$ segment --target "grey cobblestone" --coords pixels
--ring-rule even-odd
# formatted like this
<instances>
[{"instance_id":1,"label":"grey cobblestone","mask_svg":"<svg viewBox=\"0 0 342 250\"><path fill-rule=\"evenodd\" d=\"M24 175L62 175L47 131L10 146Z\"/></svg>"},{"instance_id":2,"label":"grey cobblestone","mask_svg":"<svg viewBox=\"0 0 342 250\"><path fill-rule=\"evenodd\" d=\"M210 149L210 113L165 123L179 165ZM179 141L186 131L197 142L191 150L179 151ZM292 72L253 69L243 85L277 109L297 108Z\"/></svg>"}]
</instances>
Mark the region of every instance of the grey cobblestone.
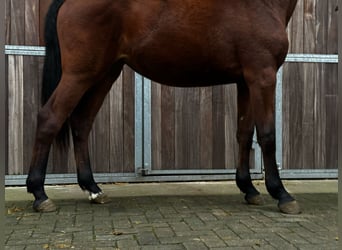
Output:
<instances>
[{"instance_id":1,"label":"grey cobblestone","mask_svg":"<svg viewBox=\"0 0 342 250\"><path fill-rule=\"evenodd\" d=\"M279 213L274 200L265 195L265 206L249 206L243 203L243 197L233 184L222 182L202 184L194 183L104 185L103 188L112 199L112 203L101 205L90 204L84 199L79 199L78 186L65 186L70 190L68 198L75 192L75 199L55 199L59 208L56 212L45 214L32 212L32 197L26 194L25 188L7 188L5 193L7 214L5 221L5 249L26 250L35 249L95 249L142 250L215 249L252 250L297 249L310 250L327 249L332 250L337 249L337 182L324 183L325 190L320 189L320 182L297 182L291 186L292 181L287 183L295 194L303 210L303 214L291 216ZM151 191L154 184L159 195L143 194L144 187ZM47 187L52 200L61 188ZM310 193L301 189L307 190L310 185ZM221 190L218 195L215 190ZM225 189L225 196L221 194ZM165 194L161 195L161 189Z\"/></svg>"}]
</instances>

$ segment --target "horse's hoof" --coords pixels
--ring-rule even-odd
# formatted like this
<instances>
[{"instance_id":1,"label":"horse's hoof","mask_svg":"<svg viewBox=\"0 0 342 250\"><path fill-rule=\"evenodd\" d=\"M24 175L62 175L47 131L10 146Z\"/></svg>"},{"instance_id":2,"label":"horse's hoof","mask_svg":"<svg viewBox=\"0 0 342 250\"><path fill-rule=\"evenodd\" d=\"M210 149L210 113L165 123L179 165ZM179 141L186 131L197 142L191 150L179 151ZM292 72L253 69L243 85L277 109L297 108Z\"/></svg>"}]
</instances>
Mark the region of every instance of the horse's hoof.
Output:
<instances>
[{"instance_id":1,"label":"horse's hoof","mask_svg":"<svg viewBox=\"0 0 342 250\"><path fill-rule=\"evenodd\" d=\"M110 202L110 198L105 194L101 192L101 193L96 194L96 196L95 197L91 195L89 198L92 203L101 204L109 203Z\"/></svg>"},{"instance_id":2,"label":"horse's hoof","mask_svg":"<svg viewBox=\"0 0 342 250\"><path fill-rule=\"evenodd\" d=\"M33 208L36 212L43 212L41 213L53 212L57 210L57 208L53 201L49 199L48 199L44 201L38 205L34 205Z\"/></svg>"},{"instance_id":3,"label":"horse's hoof","mask_svg":"<svg viewBox=\"0 0 342 250\"><path fill-rule=\"evenodd\" d=\"M246 200L248 204L253 205L262 205L264 204L264 200L260 194L255 194L257 195L249 196L246 195L245 200Z\"/></svg>"},{"instance_id":4,"label":"horse's hoof","mask_svg":"<svg viewBox=\"0 0 342 250\"><path fill-rule=\"evenodd\" d=\"M281 212L287 214L300 214L301 212L300 206L299 205L296 200L292 200L294 201L287 202L283 204L278 204L278 206Z\"/></svg>"}]
</instances>

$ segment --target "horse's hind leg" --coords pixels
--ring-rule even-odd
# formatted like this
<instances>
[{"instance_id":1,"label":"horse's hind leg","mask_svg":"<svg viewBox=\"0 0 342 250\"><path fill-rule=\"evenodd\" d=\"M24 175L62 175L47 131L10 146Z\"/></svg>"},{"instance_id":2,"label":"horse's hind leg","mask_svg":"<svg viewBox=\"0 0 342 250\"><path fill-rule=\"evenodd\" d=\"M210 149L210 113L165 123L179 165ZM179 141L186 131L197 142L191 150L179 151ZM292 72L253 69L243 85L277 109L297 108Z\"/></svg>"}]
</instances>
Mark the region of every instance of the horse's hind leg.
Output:
<instances>
[{"instance_id":1,"label":"horse's hind leg","mask_svg":"<svg viewBox=\"0 0 342 250\"><path fill-rule=\"evenodd\" d=\"M89 198L92 202L99 203L105 203L110 200L107 197L98 186L94 180L90 162L88 144L88 139L95 117L99 110L103 102L106 95L109 91L113 83L117 78L121 72L122 66L116 67L106 79L97 84L87 91L75 109L70 118L71 127L73 136L74 148L77 170L78 183L82 189L88 191L90 195Z\"/></svg>"},{"instance_id":2,"label":"horse's hind leg","mask_svg":"<svg viewBox=\"0 0 342 250\"><path fill-rule=\"evenodd\" d=\"M295 200L285 189L280 178L276 162L275 153L275 104L276 67L270 67L272 66L260 68L257 64L253 68L245 69L245 78L249 88L251 101L251 107L256 125L258 142L260 145L262 150L264 163L266 187L271 196L279 201L278 206L281 211L285 213L292 214L300 213L300 208Z\"/></svg>"},{"instance_id":3,"label":"horse's hind leg","mask_svg":"<svg viewBox=\"0 0 342 250\"><path fill-rule=\"evenodd\" d=\"M33 206L34 210L41 212L47 212L54 211L56 208L52 201L48 199L44 189L44 184L47 164L50 148L53 141L60 129L62 125L79 101L87 89L91 86L91 82L84 81L80 82L78 79L71 75L63 75L61 80L57 88L48 101L40 111L38 115L38 122L33 154L27 179L27 190L34 195L35 199Z\"/></svg>"},{"instance_id":4,"label":"horse's hind leg","mask_svg":"<svg viewBox=\"0 0 342 250\"><path fill-rule=\"evenodd\" d=\"M258 205L263 204L263 200L259 193L256 189L252 183L250 175L250 150L252 145L254 129L254 121L253 119L250 101L250 96L248 88L245 82L244 81L237 83L238 95L238 125L237 138L239 145L239 159L238 166L236 174L236 181L237 185L244 194L245 192L245 199L249 204Z\"/></svg>"}]
</instances>

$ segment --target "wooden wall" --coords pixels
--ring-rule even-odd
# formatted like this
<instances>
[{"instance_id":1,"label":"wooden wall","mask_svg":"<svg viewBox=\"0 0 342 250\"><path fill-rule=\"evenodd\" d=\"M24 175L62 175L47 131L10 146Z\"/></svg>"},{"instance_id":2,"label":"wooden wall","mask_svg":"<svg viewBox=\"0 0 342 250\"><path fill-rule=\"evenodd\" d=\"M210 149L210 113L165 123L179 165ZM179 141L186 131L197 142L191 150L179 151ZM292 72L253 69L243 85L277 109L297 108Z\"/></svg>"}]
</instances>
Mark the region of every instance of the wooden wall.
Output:
<instances>
[{"instance_id":1,"label":"wooden wall","mask_svg":"<svg viewBox=\"0 0 342 250\"><path fill-rule=\"evenodd\" d=\"M103 173L109 172L114 173L127 173L134 172L134 72L126 67L122 74L113 87L96 119L90 140L90 152L94 172ZM27 173L31 156L36 125L36 118L40 105L41 77L44 57L9 55L5 58L7 62L8 102L8 168L6 174L14 175ZM6 45L43 45L43 30L44 16L51 0L6 0ZM53 149L50 154L48 169L48 173L74 173L76 169L71 147L69 153L65 154Z\"/></svg>"},{"instance_id":2,"label":"wooden wall","mask_svg":"<svg viewBox=\"0 0 342 250\"><path fill-rule=\"evenodd\" d=\"M236 122L237 117L236 102L237 102L235 85L227 86L220 86L200 88L175 88L164 86L154 83L152 87L152 169L156 170L163 169L235 169L237 161Z\"/></svg>"},{"instance_id":3,"label":"wooden wall","mask_svg":"<svg viewBox=\"0 0 342 250\"><path fill-rule=\"evenodd\" d=\"M337 73L337 64L317 63L286 63L284 67L283 96L283 167L286 169L337 169L337 138L336 134L337 130L337 88L338 84ZM329 54L338 54L337 45L337 19L338 13L336 10L338 0L308 0L304 1L299 1L289 27L290 53Z\"/></svg>"},{"instance_id":4,"label":"wooden wall","mask_svg":"<svg viewBox=\"0 0 342 250\"><path fill-rule=\"evenodd\" d=\"M152 169L235 169L237 159L236 128L236 86L221 86L199 89L181 89L167 87L152 83ZM312 63L285 63L284 68L283 91L283 169L337 169L337 138L334 133L337 129L337 65ZM90 139L91 155L95 172L106 172L129 173L134 172L134 92L133 73L129 68L125 68L124 72L112 89L96 120ZM36 124L36 118L40 105L40 85L43 57L7 55L6 59L7 63L8 101L8 152L9 164L6 174L14 175L27 173L30 159ZM335 10L338 0L299 0L297 8L289 27L290 53L337 54L337 14ZM42 36L44 15L51 0L6 0L6 45L43 45ZM71 150L66 157L53 149L49 159L48 173L75 173L75 166Z\"/></svg>"}]
</instances>

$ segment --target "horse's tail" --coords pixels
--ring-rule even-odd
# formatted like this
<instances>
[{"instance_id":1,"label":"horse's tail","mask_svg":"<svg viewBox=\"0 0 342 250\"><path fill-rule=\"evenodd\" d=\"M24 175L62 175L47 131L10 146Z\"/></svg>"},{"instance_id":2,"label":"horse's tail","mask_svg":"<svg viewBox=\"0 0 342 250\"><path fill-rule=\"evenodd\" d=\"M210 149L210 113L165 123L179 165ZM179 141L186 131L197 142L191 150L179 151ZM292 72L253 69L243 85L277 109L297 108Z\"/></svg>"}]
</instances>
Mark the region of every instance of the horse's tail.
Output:
<instances>
[{"instance_id":1,"label":"horse's tail","mask_svg":"<svg viewBox=\"0 0 342 250\"><path fill-rule=\"evenodd\" d=\"M58 11L65 0L54 0L49 8L48 12L45 19L45 45L46 51L44 65L43 69L42 90L42 101L44 105L48 100L56 88L61 78L62 73L61 60L60 50L57 31L57 19ZM70 130L69 127L69 121L67 120L63 125L58 134L56 138L56 142L57 146L61 149L66 149L69 145Z\"/></svg>"}]
</instances>

